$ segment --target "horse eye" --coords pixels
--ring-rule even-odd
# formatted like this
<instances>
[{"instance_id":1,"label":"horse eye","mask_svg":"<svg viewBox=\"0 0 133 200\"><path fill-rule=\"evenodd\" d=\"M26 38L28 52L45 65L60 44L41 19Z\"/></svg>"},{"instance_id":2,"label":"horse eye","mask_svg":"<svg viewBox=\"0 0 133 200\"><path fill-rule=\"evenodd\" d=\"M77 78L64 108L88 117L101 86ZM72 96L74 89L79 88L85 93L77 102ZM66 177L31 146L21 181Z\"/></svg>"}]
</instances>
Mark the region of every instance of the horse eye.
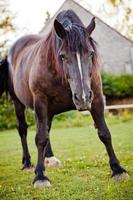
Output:
<instances>
[{"instance_id":1,"label":"horse eye","mask_svg":"<svg viewBox=\"0 0 133 200\"><path fill-rule=\"evenodd\" d=\"M63 62L65 59L65 55L63 54L61 54L60 57Z\"/></svg>"},{"instance_id":2,"label":"horse eye","mask_svg":"<svg viewBox=\"0 0 133 200\"><path fill-rule=\"evenodd\" d=\"M94 53L94 51L93 51L89 53L88 57L91 58L93 57Z\"/></svg>"}]
</instances>

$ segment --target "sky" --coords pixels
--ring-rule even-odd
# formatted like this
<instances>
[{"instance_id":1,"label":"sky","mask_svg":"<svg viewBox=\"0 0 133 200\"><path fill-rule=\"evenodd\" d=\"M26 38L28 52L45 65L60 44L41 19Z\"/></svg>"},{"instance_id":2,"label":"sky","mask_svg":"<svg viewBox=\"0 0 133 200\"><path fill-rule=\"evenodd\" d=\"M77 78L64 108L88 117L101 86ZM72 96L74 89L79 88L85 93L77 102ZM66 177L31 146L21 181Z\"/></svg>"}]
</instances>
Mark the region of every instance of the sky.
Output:
<instances>
[{"instance_id":1,"label":"sky","mask_svg":"<svg viewBox=\"0 0 133 200\"><path fill-rule=\"evenodd\" d=\"M18 27L25 32L31 32L36 33L43 27L46 16L46 12L49 11L52 16L58 9L64 1L65 0L9 0L9 5L11 10L15 15L15 25L16 23Z\"/></svg>"},{"instance_id":2,"label":"sky","mask_svg":"<svg viewBox=\"0 0 133 200\"><path fill-rule=\"evenodd\" d=\"M14 22L15 20L15 24L19 27L21 34L26 33L36 33L41 30L41 29L44 25L44 22L46 18L46 13L48 10L50 14L52 17L55 13L63 3L66 0L9 0L9 5L11 10L15 15L16 16ZM89 9L94 9L96 10L104 0L93 0L90 7L92 7ZM83 0L81 1L84 5L86 4L88 0ZM80 0L79 1L80 3Z\"/></svg>"},{"instance_id":3,"label":"sky","mask_svg":"<svg viewBox=\"0 0 133 200\"><path fill-rule=\"evenodd\" d=\"M9 7L11 11L15 16L14 23L18 27L18 31L14 34L14 38L16 39L21 36L25 34L31 34L31 33L35 34L39 32L44 26L44 23L46 18L46 14L47 10L50 14L51 18L57 11L63 3L66 0L7 0L9 3ZM119 30L122 34L126 35L127 27L127 26L122 27L122 29L118 28L121 26L122 16L124 16L124 9L120 6L114 9L114 7L111 8L111 5L107 3L107 0L74 0L76 1L84 7L91 11L94 14L111 26ZM127 0L127 6L131 8L133 8L133 0ZM132 24L132 20L133 18L131 16L131 20L130 24ZM133 17L133 13L132 11L132 15Z\"/></svg>"}]
</instances>

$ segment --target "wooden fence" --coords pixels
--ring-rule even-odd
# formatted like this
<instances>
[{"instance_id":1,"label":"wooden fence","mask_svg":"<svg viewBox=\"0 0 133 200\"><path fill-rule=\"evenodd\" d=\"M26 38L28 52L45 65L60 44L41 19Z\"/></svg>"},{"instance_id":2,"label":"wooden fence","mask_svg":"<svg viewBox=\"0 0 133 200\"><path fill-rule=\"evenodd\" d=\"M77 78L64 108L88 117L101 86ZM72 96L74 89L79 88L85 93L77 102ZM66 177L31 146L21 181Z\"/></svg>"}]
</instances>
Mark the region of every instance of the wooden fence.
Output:
<instances>
[{"instance_id":1,"label":"wooden fence","mask_svg":"<svg viewBox=\"0 0 133 200\"><path fill-rule=\"evenodd\" d=\"M105 109L105 111L113 110L126 109L133 109L133 104L123 104L121 105L106 105L104 109ZM82 114L87 114L90 112L88 111L83 111Z\"/></svg>"}]
</instances>

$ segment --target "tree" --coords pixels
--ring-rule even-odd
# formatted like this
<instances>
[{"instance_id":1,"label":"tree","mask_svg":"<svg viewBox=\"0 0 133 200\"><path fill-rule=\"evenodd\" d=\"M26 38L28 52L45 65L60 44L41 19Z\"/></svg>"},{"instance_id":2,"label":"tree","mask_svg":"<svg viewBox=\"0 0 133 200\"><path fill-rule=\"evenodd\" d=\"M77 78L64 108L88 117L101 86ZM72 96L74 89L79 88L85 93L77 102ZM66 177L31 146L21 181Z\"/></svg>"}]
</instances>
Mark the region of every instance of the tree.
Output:
<instances>
[{"instance_id":1,"label":"tree","mask_svg":"<svg viewBox=\"0 0 133 200\"><path fill-rule=\"evenodd\" d=\"M0 57L2 57L5 53L7 49L9 40L11 33L15 30L15 26L13 24L13 17L9 9L8 10L8 5L7 0L0 0Z\"/></svg>"},{"instance_id":2,"label":"tree","mask_svg":"<svg viewBox=\"0 0 133 200\"><path fill-rule=\"evenodd\" d=\"M112 27L125 36L130 39L133 40L133 0L105 0L99 1L97 0L97 4L96 6L96 1L81 0L77 0L78 2L97 16Z\"/></svg>"},{"instance_id":3,"label":"tree","mask_svg":"<svg viewBox=\"0 0 133 200\"><path fill-rule=\"evenodd\" d=\"M111 4L118 13L118 14L121 13L121 23L118 23L120 24L116 27L118 30L118 31L125 35L132 40L133 40L133 22L132 24L133 16L133 9L131 0L105 0L110 3L111 3Z\"/></svg>"},{"instance_id":4,"label":"tree","mask_svg":"<svg viewBox=\"0 0 133 200\"><path fill-rule=\"evenodd\" d=\"M46 18L44 23L46 26L47 23L47 21L48 23L51 18L49 11L47 11L46 14Z\"/></svg>"}]
</instances>

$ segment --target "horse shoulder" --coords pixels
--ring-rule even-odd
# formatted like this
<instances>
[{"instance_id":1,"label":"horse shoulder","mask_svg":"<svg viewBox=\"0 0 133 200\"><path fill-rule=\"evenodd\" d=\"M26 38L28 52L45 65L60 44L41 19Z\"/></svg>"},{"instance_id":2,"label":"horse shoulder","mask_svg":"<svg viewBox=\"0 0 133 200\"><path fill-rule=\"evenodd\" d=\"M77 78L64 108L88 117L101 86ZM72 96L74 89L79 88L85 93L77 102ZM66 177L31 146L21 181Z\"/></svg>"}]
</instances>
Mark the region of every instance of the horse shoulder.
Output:
<instances>
[{"instance_id":1,"label":"horse shoulder","mask_svg":"<svg viewBox=\"0 0 133 200\"><path fill-rule=\"evenodd\" d=\"M103 98L102 83L101 75L100 70L100 69L96 67L96 69L95 67L92 73L92 79L91 83L92 87L91 85L94 95L94 100L97 101L98 100L99 102L99 99Z\"/></svg>"},{"instance_id":2,"label":"horse shoulder","mask_svg":"<svg viewBox=\"0 0 133 200\"><path fill-rule=\"evenodd\" d=\"M44 93L46 88L47 88L48 84L48 80L47 82L48 76L47 69L45 65L41 66L39 60L38 62L36 61L35 65L31 67L29 75L29 87L32 93L33 94L40 93L38 94Z\"/></svg>"}]
</instances>

